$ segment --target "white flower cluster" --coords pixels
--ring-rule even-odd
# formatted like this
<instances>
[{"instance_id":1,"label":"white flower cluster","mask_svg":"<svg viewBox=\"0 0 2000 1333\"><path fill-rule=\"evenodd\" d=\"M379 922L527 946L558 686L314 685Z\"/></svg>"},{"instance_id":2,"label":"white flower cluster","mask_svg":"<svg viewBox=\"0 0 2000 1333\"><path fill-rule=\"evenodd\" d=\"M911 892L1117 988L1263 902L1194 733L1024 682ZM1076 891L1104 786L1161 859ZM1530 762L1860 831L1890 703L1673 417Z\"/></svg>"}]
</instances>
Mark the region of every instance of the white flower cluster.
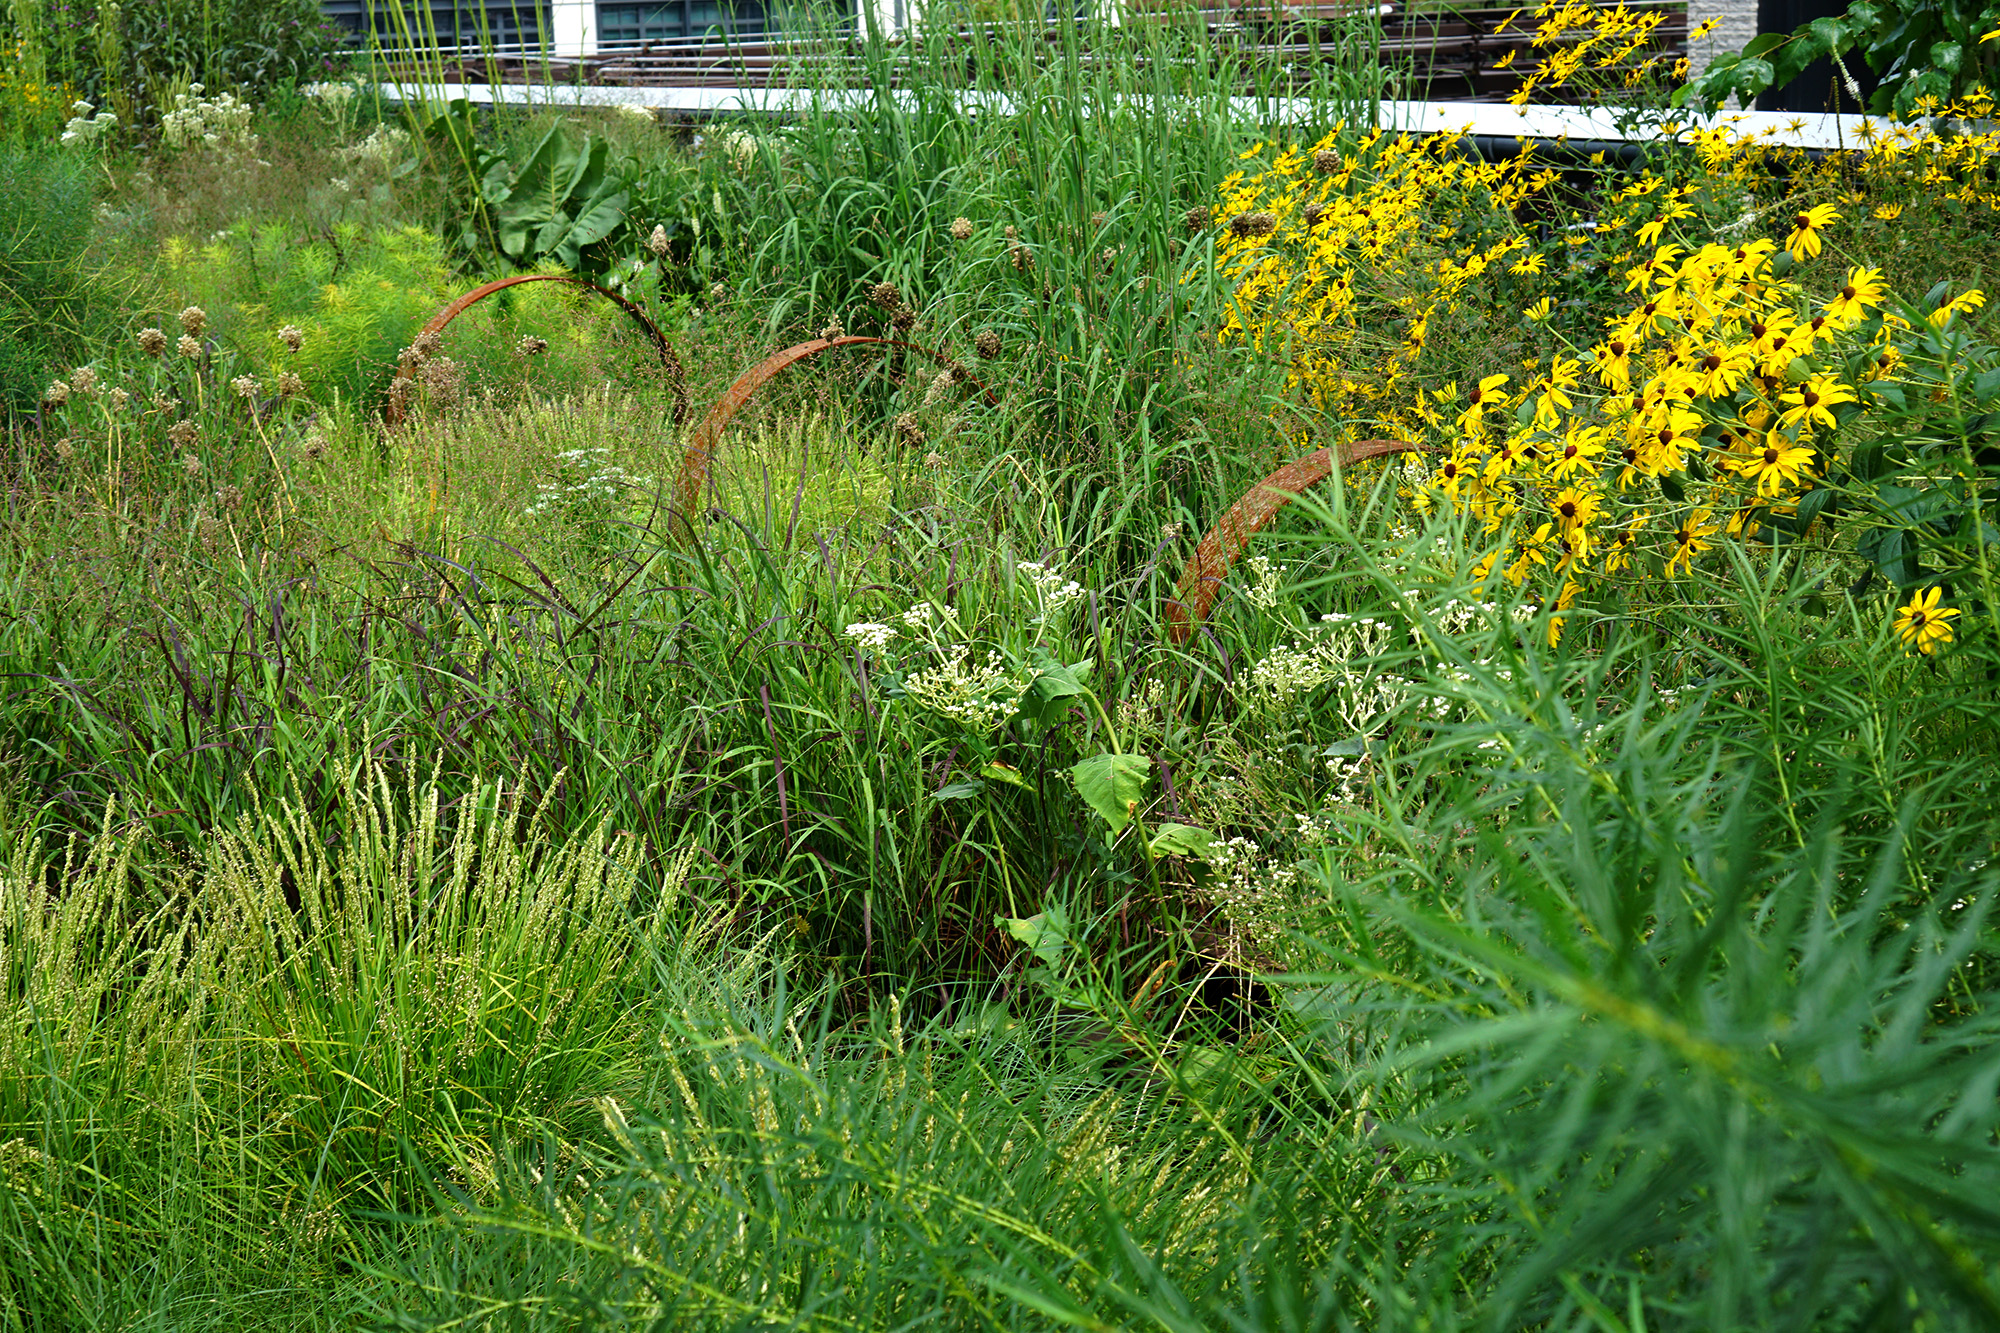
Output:
<instances>
[{"instance_id":1,"label":"white flower cluster","mask_svg":"<svg viewBox=\"0 0 2000 1333\"><path fill-rule=\"evenodd\" d=\"M89 102L80 100L72 105L72 116L66 123L60 142L64 145L89 144L118 125L118 116L108 111L96 112L93 116L94 106Z\"/></svg>"},{"instance_id":2,"label":"white flower cluster","mask_svg":"<svg viewBox=\"0 0 2000 1333\"><path fill-rule=\"evenodd\" d=\"M1254 555L1247 558L1242 564L1253 580L1241 589L1242 595L1255 606L1264 610L1273 610L1280 601L1283 577L1289 570L1288 566L1273 563L1264 555Z\"/></svg>"},{"instance_id":3,"label":"white flower cluster","mask_svg":"<svg viewBox=\"0 0 2000 1333\"><path fill-rule=\"evenodd\" d=\"M1212 874L1207 891L1236 933L1256 947L1268 948L1281 940L1298 901L1302 880L1296 867L1277 863L1265 857L1259 843L1238 836L1212 845L1208 858Z\"/></svg>"},{"instance_id":4,"label":"white flower cluster","mask_svg":"<svg viewBox=\"0 0 2000 1333\"><path fill-rule=\"evenodd\" d=\"M337 150L337 155L346 161L362 166L386 169L394 165L404 154L410 143L410 135L399 127L379 125L359 144Z\"/></svg>"},{"instance_id":5,"label":"white flower cluster","mask_svg":"<svg viewBox=\"0 0 2000 1333\"><path fill-rule=\"evenodd\" d=\"M897 637L897 631L892 627L884 624L868 622L860 622L847 625L844 632L847 636L856 640L861 648L873 650L881 650Z\"/></svg>"},{"instance_id":6,"label":"white flower cluster","mask_svg":"<svg viewBox=\"0 0 2000 1333\"><path fill-rule=\"evenodd\" d=\"M166 112L161 121L162 139L167 148L178 150L199 146L215 150L254 150L258 141L249 128L255 109L228 91L213 99L206 98L204 84L190 84L188 91L177 95L174 108Z\"/></svg>"},{"instance_id":7,"label":"white flower cluster","mask_svg":"<svg viewBox=\"0 0 2000 1333\"><path fill-rule=\"evenodd\" d=\"M306 86L302 91L303 95L321 103L328 111L337 114L344 111L354 98L356 91L351 83L318 82Z\"/></svg>"},{"instance_id":8,"label":"white flower cluster","mask_svg":"<svg viewBox=\"0 0 2000 1333\"><path fill-rule=\"evenodd\" d=\"M970 644L954 644L945 649L942 663L907 677L903 686L909 697L922 707L978 731L992 732L1005 724L1017 712L1019 699L1031 681L1026 674L1011 669L998 651L990 649L982 663L972 664Z\"/></svg>"},{"instance_id":9,"label":"white flower cluster","mask_svg":"<svg viewBox=\"0 0 2000 1333\"><path fill-rule=\"evenodd\" d=\"M562 480L537 484L538 499L524 511L530 517L541 517L554 511L588 504L594 501L609 503L619 500L628 489L653 485L653 477L634 475L609 460L609 449L597 447L564 451L555 456L563 474Z\"/></svg>"},{"instance_id":10,"label":"white flower cluster","mask_svg":"<svg viewBox=\"0 0 2000 1333\"><path fill-rule=\"evenodd\" d=\"M1334 697L1343 721L1356 732L1366 733L1377 719L1399 707L1408 693L1407 683L1380 670L1377 662L1392 641L1392 627L1375 618L1333 613L1322 617L1319 632L1296 643L1281 643L1247 672L1238 688L1253 706L1277 712L1299 697L1330 684L1337 686Z\"/></svg>"},{"instance_id":11,"label":"white flower cluster","mask_svg":"<svg viewBox=\"0 0 2000 1333\"><path fill-rule=\"evenodd\" d=\"M1047 624L1073 604L1087 598L1088 592L1083 586L1073 580L1065 580L1061 574L1037 562L1017 561L1017 570L1025 576L1034 593L1040 611L1033 623Z\"/></svg>"}]
</instances>

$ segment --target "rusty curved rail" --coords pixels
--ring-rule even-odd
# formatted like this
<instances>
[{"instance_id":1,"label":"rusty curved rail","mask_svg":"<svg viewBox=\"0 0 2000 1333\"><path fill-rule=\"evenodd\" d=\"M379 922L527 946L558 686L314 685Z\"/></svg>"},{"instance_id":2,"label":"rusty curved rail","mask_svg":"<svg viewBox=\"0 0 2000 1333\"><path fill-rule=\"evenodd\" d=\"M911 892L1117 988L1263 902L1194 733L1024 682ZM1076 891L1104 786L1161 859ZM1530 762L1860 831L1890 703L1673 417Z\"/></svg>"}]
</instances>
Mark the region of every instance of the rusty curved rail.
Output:
<instances>
[{"instance_id":1,"label":"rusty curved rail","mask_svg":"<svg viewBox=\"0 0 2000 1333\"><path fill-rule=\"evenodd\" d=\"M1334 451L1323 448L1279 468L1241 497L1206 534L1183 571L1174 598L1164 603L1169 635L1176 644L1185 643L1210 610L1225 577L1251 538L1297 496L1335 472ZM1386 439L1368 439L1339 447L1339 466L1402 452L1420 450L1423 446Z\"/></svg>"},{"instance_id":2,"label":"rusty curved rail","mask_svg":"<svg viewBox=\"0 0 2000 1333\"><path fill-rule=\"evenodd\" d=\"M948 369L961 371L965 381L982 393L989 405L998 406L998 397L952 357L922 345L900 340L845 334L835 338L815 338L778 351L741 375L712 407L688 439L676 480L675 507L690 523L711 470L724 427L764 384L788 367L835 347L874 345L916 352Z\"/></svg>"},{"instance_id":3,"label":"rusty curved rail","mask_svg":"<svg viewBox=\"0 0 2000 1333\"><path fill-rule=\"evenodd\" d=\"M685 425L691 414L691 405L684 366L670 343L640 307L625 297L588 280L559 274L517 274L488 282L458 297L445 306L424 325L417 336L440 334L457 316L476 303L502 290L527 283L555 282L591 291L617 304L649 335L658 351L663 368L668 372L670 389L675 401L673 421L677 429ZM385 419L392 425L400 423L404 414L393 392L385 403ZM407 362L399 366L395 381L411 379L413 369Z\"/></svg>"}]
</instances>

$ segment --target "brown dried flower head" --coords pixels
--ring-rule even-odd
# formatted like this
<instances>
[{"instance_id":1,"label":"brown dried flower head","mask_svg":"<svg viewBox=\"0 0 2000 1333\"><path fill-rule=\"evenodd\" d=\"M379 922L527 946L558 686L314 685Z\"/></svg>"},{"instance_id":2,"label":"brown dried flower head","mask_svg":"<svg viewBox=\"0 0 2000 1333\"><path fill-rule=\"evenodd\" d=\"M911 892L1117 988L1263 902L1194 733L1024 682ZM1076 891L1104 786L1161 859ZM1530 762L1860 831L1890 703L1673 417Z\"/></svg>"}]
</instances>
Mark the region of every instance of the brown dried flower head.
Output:
<instances>
[{"instance_id":1,"label":"brown dried flower head","mask_svg":"<svg viewBox=\"0 0 2000 1333\"><path fill-rule=\"evenodd\" d=\"M186 335L198 338L204 333L207 323L207 315L202 308L190 305L179 312L179 321Z\"/></svg>"},{"instance_id":2,"label":"brown dried flower head","mask_svg":"<svg viewBox=\"0 0 2000 1333\"><path fill-rule=\"evenodd\" d=\"M328 443L322 435L315 433L305 437L300 446L300 452L307 461L319 461L327 454Z\"/></svg>"},{"instance_id":3,"label":"brown dried flower head","mask_svg":"<svg viewBox=\"0 0 2000 1333\"><path fill-rule=\"evenodd\" d=\"M122 413L129 406L132 394L122 387L113 387L109 391L107 396L113 411Z\"/></svg>"},{"instance_id":4,"label":"brown dried flower head","mask_svg":"<svg viewBox=\"0 0 2000 1333\"><path fill-rule=\"evenodd\" d=\"M392 415L399 416L406 414L417 394L417 385L414 379L399 377L391 381L388 391L389 405Z\"/></svg>"},{"instance_id":5,"label":"brown dried flower head","mask_svg":"<svg viewBox=\"0 0 2000 1333\"><path fill-rule=\"evenodd\" d=\"M185 449L190 447L199 439L200 433L199 428L195 422L185 419L173 423L166 432L168 440L177 448Z\"/></svg>"},{"instance_id":6,"label":"brown dried flower head","mask_svg":"<svg viewBox=\"0 0 2000 1333\"><path fill-rule=\"evenodd\" d=\"M200 457L192 452L183 456L181 460L181 466L185 474L189 476L195 476L201 473L203 466Z\"/></svg>"},{"instance_id":7,"label":"brown dried flower head","mask_svg":"<svg viewBox=\"0 0 2000 1333\"><path fill-rule=\"evenodd\" d=\"M915 327L917 320L916 312L906 307L900 307L892 314L890 322L893 329L901 333L906 333Z\"/></svg>"},{"instance_id":8,"label":"brown dried flower head","mask_svg":"<svg viewBox=\"0 0 2000 1333\"><path fill-rule=\"evenodd\" d=\"M261 391L261 387L258 381L254 376L245 374L232 379L231 388L240 397L247 399L254 399Z\"/></svg>"},{"instance_id":9,"label":"brown dried flower head","mask_svg":"<svg viewBox=\"0 0 2000 1333\"><path fill-rule=\"evenodd\" d=\"M464 369L450 358L438 357L426 362L416 374L435 402L444 406L454 405L462 398L464 389Z\"/></svg>"},{"instance_id":10,"label":"brown dried flower head","mask_svg":"<svg viewBox=\"0 0 2000 1333\"><path fill-rule=\"evenodd\" d=\"M949 225L949 234L956 241L963 242L971 239L974 229L972 222L966 217L961 216L955 218Z\"/></svg>"},{"instance_id":11,"label":"brown dried flower head","mask_svg":"<svg viewBox=\"0 0 2000 1333\"><path fill-rule=\"evenodd\" d=\"M990 328L976 333L974 340L974 351L983 359L996 359L1002 352L1002 342L998 333Z\"/></svg>"},{"instance_id":12,"label":"brown dried flower head","mask_svg":"<svg viewBox=\"0 0 2000 1333\"><path fill-rule=\"evenodd\" d=\"M898 288L891 282L883 281L871 286L868 291L868 298L871 303L884 310L894 313L903 308L903 298Z\"/></svg>"},{"instance_id":13,"label":"brown dried flower head","mask_svg":"<svg viewBox=\"0 0 2000 1333\"><path fill-rule=\"evenodd\" d=\"M59 462L66 463L72 460L75 454L75 445L71 439L65 438L57 441L53 447L56 456Z\"/></svg>"},{"instance_id":14,"label":"brown dried flower head","mask_svg":"<svg viewBox=\"0 0 2000 1333\"><path fill-rule=\"evenodd\" d=\"M905 442L914 445L925 444L926 437L915 413L906 411L895 417L893 425L896 432Z\"/></svg>"},{"instance_id":15,"label":"brown dried flower head","mask_svg":"<svg viewBox=\"0 0 2000 1333\"><path fill-rule=\"evenodd\" d=\"M841 321L835 320L819 331L818 336L824 340L831 341L845 336L845 331Z\"/></svg>"},{"instance_id":16,"label":"brown dried flower head","mask_svg":"<svg viewBox=\"0 0 2000 1333\"><path fill-rule=\"evenodd\" d=\"M164 355L169 345L169 341L163 331L156 327L148 327L137 333L137 341L143 353L147 356L157 358Z\"/></svg>"},{"instance_id":17,"label":"brown dried flower head","mask_svg":"<svg viewBox=\"0 0 2000 1333\"><path fill-rule=\"evenodd\" d=\"M1304 207L1301 214L1304 225L1309 229L1317 226L1324 216L1324 210L1322 206L1317 204L1311 204Z\"/></svg>"},{"instance_id":18,"label":"brown dried flower head","mask_svg":"<svg viewBox=\"0 0 2000 1333\"><path fill-rule=\"evenodd\" d=\"M71 395L71 385L66 381L58 380L52 382L43 393L43 400L47 405L60 406L66 403Z\"/></svg>"},{"instance_id":19,"label":"brown dried flower head","mask_svg":"<svg viewBox=\"0 0 2000 1333\"><path fill-rule=\"evenodd\" d=\"M1009 247L1009 258L1016 270L1025 273L1033 267L1033 253L1025 246L1016 244Z\"/></svg>"},{"instance_id":20,"label":"brown dried flower head","mask_svg":"<svg viewBox=\"0 0 2000 1333\"><path fill-rule=\"evenodd\" d=\"M442 345L441 335L433 331L423 331L413 340L412 349L419 358L427 359L436 357L440 354Z\"/></svg>"},{"instance_id":21,"label":"brown dried flower head","mask_svg":"<svg viewBox=\"0 0 2000 1333\"><path fill-rule=\"evenodd\" d=\"M1341 159L1338 153L1329 149L1322 149L1315 152L1313 159L1313 169L1320 175L1332 175L1341 168Z\"/></svg>"},{"instance_id":22,"label":"brown dried flower head","mask_svg":"<svg viewBox=\"0 0 2000 1333\"><path fill-rule=\"evenodd\" d=\"M204 348L196 336L184 334L177 341L177 349L181 355L190 359L200 358Z\"/></svg>"},{"instance_id":23,"label":"brown dried flower head","mask_svg":"<svg viewBox=\"0 0 2000 1333\"><path fill-rule=\"evenodd\" d=\"M1189 208L1183 219L1186 230L1191 234L1203 231L1210 225L1212 218L1211 208L1204 206Z\"/></svg>"},{"instance_id":24,"label":"brown dried flower head","mask_svg":"<svg viewBox=\"0 0 2000 1333\"><path fill-rule=\"evenodd\" d=\"M227 510L234 511L241 509L244 499L243 492L239 486L232 484L215 491L215 498L219 505Z\"/></svg>"},{"instance_id":25,"label":"brown dried flower head","mask_svg":"<svg viewBox=\"0 0 2000 1333\"><path fill-rule=\"evenodd\" d=\"M296 353L301 350L304 339L303 331L295 326L285 326L278 331L278 337L291 353Z\"/></svg>"},{"instance_id":26,"label":"brown dried flower head","mask_svg":"<svg viewBox=\"0 0 2000 1333\"><path fill-rule=\"evenodd\" d=\"M1260 237L1270 235L1276 230L1277 222L1275 215L1267 212L1244 212L1231 217L1229 225L1232 233L1240 237Z\"/></svg>"},{"instance_id":27,"label":"brown dried flower head","mask_svg":"<svg viewBox=\"0 0 2000 1333\"><path fill-rule=\"evenodd\" d=\"M301 377L289 370L279 373L277 384L278 393L281 397L288 398L300 395L305 392L305 384Z\"/></svg>"},{"instance_id":28,"label":"brown dried flower head","mask_svg":"<svg viewBox=\"0 0 2000 1333\"><path fill-rule=\"evenodd\" d=\"M532 335L524 335L516 344L515 350L518 355L525 357L530 357L545 354L548 350L549 344L547 339Z\"/></svg>"}]
</instances>

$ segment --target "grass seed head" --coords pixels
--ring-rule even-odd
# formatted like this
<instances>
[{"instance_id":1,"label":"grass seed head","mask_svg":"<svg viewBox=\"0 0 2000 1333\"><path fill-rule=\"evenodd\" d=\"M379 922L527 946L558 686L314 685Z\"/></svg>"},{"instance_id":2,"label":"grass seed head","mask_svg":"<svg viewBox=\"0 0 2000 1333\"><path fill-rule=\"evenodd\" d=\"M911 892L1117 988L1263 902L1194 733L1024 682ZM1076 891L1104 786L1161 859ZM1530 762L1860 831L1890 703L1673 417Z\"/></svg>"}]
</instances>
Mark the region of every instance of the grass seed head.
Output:
<instances>
[{"instance_id":1,"label":"grass seed head","mask_svg":"<svg viewBox=\"0 0 2000 1333\"><path fill-rule=\"evenodd\" d=\"M190 305L181 311L178 318L185 334L192 338L199 338L205 331L208 317L202 308Z\"/></svg>"},{"instance_id":2,"label":"grass seed head","mask_svg":"<svg viewBox=\"0 0 2000 1333\"><path fill-rule=\"evenodd\" d=\"M1001 354L1002 342L998 333L990 328L976 333L974 340L974 350L981 359L995 359Z\"/></svg>"},{"instance_id":3,"label":"grass seed head","mask_svg":"<svg viewBox=\"0 0 2000 1333\"><path fill-rule=\"evenodd\" d=\"M949 233L955 241L963 242L970 240L973 234L973 225L968 218L961 216L954 219L949 225Z\"/></svg>"},{"instance_id":4,"label":"grass seed head","mask_svg":"<svg viewBox=\"0 0 2000 1333\"><path fill-rule=\"evenodd\" d=\"M136 336L138 344L145 355L155 358L163 356L169 345L166 335L158 327L149 327L141 330Z\"/></svg>"}]
</instances>

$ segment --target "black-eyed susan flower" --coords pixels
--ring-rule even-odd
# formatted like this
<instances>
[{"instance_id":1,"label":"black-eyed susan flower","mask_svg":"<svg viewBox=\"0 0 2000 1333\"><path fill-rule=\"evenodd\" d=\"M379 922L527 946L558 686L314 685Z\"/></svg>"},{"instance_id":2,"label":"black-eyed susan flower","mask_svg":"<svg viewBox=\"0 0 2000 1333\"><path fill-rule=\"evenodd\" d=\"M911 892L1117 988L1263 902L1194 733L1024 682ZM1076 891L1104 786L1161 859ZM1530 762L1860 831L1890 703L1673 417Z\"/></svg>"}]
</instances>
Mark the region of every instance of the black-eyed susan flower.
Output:
<instances>
[{"instance_id":1,"label":"black-eyed susan flower","mask_svg":"<svg viewBox=\"0 0 2000 1333\"><path fill-rule=\"evenodd\" d=\"M1838 424L1831 408L1841 404L1856 402L1856 396L1851 389L1829 376L1822 374L1811 376L1794 390L1782 396L1781 403L1788 405L1779 418L1780 427L1819 424L1832 428Z\"/></svg>"},{"instance_id":2,"label":"black-eyed susan flower","mask_svg":"<svg viewBox=\"0 0 2000 1333\"><path fill-rule=\"evenodd\" d=\"M1794 441L1780 431L1770 431L1762 447L1738 458L1733 465L1743 478L1754 481L1760 494L1776 494L1782 489L1796 484L1808 473L1817 452L1812 448Z\"/></svg>"},{"instance_id":3,"label":"black-eyed susan flower","mask_svg":"<svg viewBox=\"0 0 2000 1333\"><path fill-rule=\"evenodd\" d=\"M1784 245L1796 261L1816 257L1822 249L1821 232L1841 217L1839 213L1831 204L1820 204L1796 214L1793 219L1793 228Z\"/></svg>"},{"instance_id":4,"label":"black-eyed susan flower","mask_svg":"<svg viewBox=\"0 0 2000 1333\"><path fill-rule=\"evenodd\" d=\"M1824 312L1829 318L1843 324L1852 324L1860 321L1868 310L1881 304L1886 289L1881 270L1854 268L1849 271L1846 282L1834 298L1827 303Z\"/></svg>"},{"instance_id":5,"label":"black-eyed susan flower","mask_svg":"<svg viewBox=\"0 0 2000 1333\"><path fill-rule=\"evenodd\" d=\"M1696 509L1680 522L1674 533L1674 547L1665 567L1666 574L1672 577L1678 565L1683 572L1691 571L1692 561L1696 556L1712 547L1712 543L1707 539L1720 532L1720 526L1712 521L1712 511L1706 507Z\"/></svg>"},{"instance_id":6,"label":"black-eyed susan flower","mask_svg":"<svg viewBox=\"0 0 2000 1333\"><path fill-rule=\"evenodd\" d=\"M1950 621L1961 613L1955 608L1940 605L1942 586L1933 586L1928 592L1918 591L1897 613L1893 628L1906 645L1925 655L1932 655L1939 645L1953 641L1955 636Z\"/></svg>"}]
</instances>

